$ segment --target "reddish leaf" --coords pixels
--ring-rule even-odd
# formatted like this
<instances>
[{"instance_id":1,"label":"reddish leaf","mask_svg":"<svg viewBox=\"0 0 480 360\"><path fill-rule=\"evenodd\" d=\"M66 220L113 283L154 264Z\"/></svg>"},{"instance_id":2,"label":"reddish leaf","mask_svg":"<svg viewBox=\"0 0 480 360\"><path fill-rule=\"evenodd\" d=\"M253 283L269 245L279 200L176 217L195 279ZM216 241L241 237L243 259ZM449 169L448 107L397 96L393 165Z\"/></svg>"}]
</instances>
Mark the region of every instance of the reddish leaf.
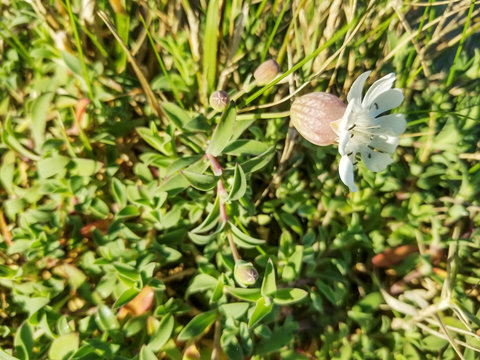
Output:
<instances>
[{"instance_id":1,"label":"reddish leaf","mask_svg":"<svg viewBox=\"0 0 480 360\"><path fill-rule=\"evenodd\" d=\"M84 226L80 229L80 234L85 237L89 237L90 238L94 229L97 229L105 235L111 223L111 220L105 219L101 219L103 220L98 220Z\"/></svg>"},{"instance_id":2,"label":"reddish leaf","mask_svg":"<svg viewBox=\"0 0 480 360\"><path fill-rule=\"evenodd\" d=\"M418 249L416 245L403 245L395 248L391 248L385 249L382 253L375 255L372 259L372 263L374 267L387 268L391 266L401 262L410 254L418 252Z\"/></svg>"},{"instance_id":3,"label":"reddish leaf","mask_svg":"<svg viewBox=\"0 0 480 360\"><path fill-rule=\"evenodd\" d=\"M154 289L149 286L145 286L138 295L137 295L129 302L125 306L121 308L118 314L118 318L121 319L125 317L126 315L130 314L134 316L138 316L143 314L147 312L152 306L154 301Z\"/></svg>"}]
</instances>

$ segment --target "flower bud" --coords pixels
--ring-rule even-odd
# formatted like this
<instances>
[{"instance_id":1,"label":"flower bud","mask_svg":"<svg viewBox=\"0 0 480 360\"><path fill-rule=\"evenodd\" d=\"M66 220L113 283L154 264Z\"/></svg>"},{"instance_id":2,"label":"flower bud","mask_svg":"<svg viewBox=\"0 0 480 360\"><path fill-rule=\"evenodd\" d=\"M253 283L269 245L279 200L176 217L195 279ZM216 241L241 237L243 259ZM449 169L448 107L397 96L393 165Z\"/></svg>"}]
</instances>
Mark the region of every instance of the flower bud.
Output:
<instances>
[{"instance_id":1,"label":"flower bud","mask_svg":"<svg viewBox=\"0 0 480 360\"><path fill-rule=\"evenodd\" d=\"M248 263L240 259L235 265L234 272L234 276L238 284L243 287L247 287L251 285L255 284L258 278L258 273L252 263Z\"/></svg>"},{"instance_id":2,"label":"flower bud","mask_svg":"<svg viewBox=\"0 0 480 360\"><path fill-rule=\"evenodd\" d=\"M322 92L314 92L297 98L293 103L290 110L290 116L294 126L303 137L312 143L321 146L333 144L337 137L335 132L331 125L332 122L340 119L344 114L346 107L342 101L334 95Z\"/></svg>"},{"instance_id":3,"label":"flower bud","mask_svg":"<svg viewBox=\"0 0 480 360\"><path fill-rule=\"evenodd\" d=\"M223 110L229 103L230 99L228 93L224 91L220 90L212 93L209 99L210 106L216 110L219 111Z\"/></svg>"},{"instance_id":4,"label":"flower bud","mask_svg":"<svg viewBox=\"0 0 480 360\"><path fill-rule=\"evenodd\" d=\"M195 344L191 344L193 345L188 346L185 351L183 355L182 360L196 360L201 358L200 352L199 351Z\"/></svg>"},{"instance_id":5,"label":"flower bud","mask_svg":"<svg viewBox=\"0 0 480 360\"><path fill-rule=\"evenodd\" d=\"M254 77L257 82L257 85L263 86L271 81L276 77L280 70L279 65L275 60L271 59L264 62L258 66L254 73Z\"/></svg>"}]
</instances>

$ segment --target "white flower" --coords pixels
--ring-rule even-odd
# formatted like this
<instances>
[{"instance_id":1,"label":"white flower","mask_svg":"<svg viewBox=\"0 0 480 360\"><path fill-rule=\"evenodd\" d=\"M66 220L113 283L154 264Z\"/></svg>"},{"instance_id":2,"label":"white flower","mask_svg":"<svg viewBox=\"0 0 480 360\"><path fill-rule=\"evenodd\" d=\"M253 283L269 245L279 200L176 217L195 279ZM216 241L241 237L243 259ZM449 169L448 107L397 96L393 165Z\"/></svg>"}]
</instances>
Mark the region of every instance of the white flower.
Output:
<instances>
[{"instance_id":1,"label":"white flower","mask_svg":"<svg viewBox=\"0 0 480 360\"><path fill-rule=\"evenodd\" d=\"M368 169L374 172L382 172L393 160L391 156L399 143L399 136L406 130L406 120L402 114L391 114L378 116L398 106L403 102L404 97L402 91L397 88L392 88L396 78L394 72L374 82L362 99L362 93L365 82L371 71L367 71L358 77L353 84L347 96L348 105L342 118L331 125L339 136L339 152L341 156L339 167L340 178L353 192L357 191L354 181L354 166L356 162L356 154L360 153L363 160Z\"/></svg>"}]
</instances>

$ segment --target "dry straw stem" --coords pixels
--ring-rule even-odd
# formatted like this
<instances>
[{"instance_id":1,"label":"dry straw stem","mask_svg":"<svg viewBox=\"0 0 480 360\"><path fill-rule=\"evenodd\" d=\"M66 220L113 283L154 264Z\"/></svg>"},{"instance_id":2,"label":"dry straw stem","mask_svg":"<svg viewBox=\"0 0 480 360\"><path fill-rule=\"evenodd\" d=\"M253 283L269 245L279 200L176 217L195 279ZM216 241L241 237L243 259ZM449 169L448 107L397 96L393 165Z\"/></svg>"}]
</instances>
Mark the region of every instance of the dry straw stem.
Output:
<instances>
[{"instance_id":1,"label":"dry straw stem","mask_svg":"<svg viewBox=\"0 0 480 360\"><path fill-rule=\"evenodd\" d=\"M102 11L98 11L98 15L104 22L113 35L120 45L125 52L130 63L140 83L149 102L150 103L155 114L162 122L166 126L168 123L166 115L163 109L159 104L147 80L140 69L135 59L123 41L118 34L114 25L110 21L106 13Z\"/></svg>"},{"instance_id":2,"label":"dry straw stem","mask_svg":"<svg viewBox=\"0 0 480 360\"><path fill-rule=\"evenodd\" d=\"M272 107L280 104L292 98L300 92L306 87L315 79L322 74L325 70L338 55L348 46L362 26L373 7L374 2L371 0L365 13L361 18L356 26L353 30L351 34L346 36L344 42L340 48L331 56L326 60L322 66L316 73L312 75L293 93L277 101L261 105L252 106L239 110L239 113L250 111L258 109Z\"/></svg>"},{"instance_id":3,"label":"dry straw stem","mask_svg":"<svg viewBox=\"0 0 480 360\"><path fill-rule=\"evenodd\" d=\"M379 69L385 64L389 62L392 57L399 51L409 42L417 36L417 33L411 33L401 41L387 54L383 58L379 60L376 67ZM449 12L445 12L445 16L449 17L450 16L461 13L469 9L469 5L464 5L460 4L456 9ZM434 20L430 21L424 25L422 29L422 33L425 33L428 29L437 24L441 21L441 18L435 18ZM441 37L437 37L436 39L431 39L428 44L422 44L422 46L428 47L432 44L441 39ZM458 26L466 20L462 19L457 25ZM455 25L456 22L453 21L449 24Z\"/></svg>"},{"instance_id":4,"label":"dry straw stem","mask_svg":"<svg viewBox=\"0 0 480 360\"><path fill-rule=\"evenodd\" d=\"M422 164L424 163L429 159L434 139L435 132L436 116L435 112L430 112L429 115L430 115L429 120L429 127L427 140L425 142L422 153L419 159Z\"/></svg>"},{"instance_id":5,"label":"dry straw stem","mask_svg":"<svg viewBox=\"0 0 480 360\"><path fill-rule=\"evenodd\" d=\"M230 24L232 28L235 23L234 31L230 31L230 40L229 46L228 53L224 68L221 72L219 76L218 84L217 89L221 89L224 90L227 83L230 75L234 72L236 68L235 63L240 58L235 58L235 54L236 54L241 44L242 36L245 29L246 21L248 17L249 4L245 3L238 18L234 23L233 19L234 15L233 14L234 7L232 5L232 13L230 17L231 21Z\"/></svg>"},{"instance_id":6,"label":"dry straw stem","mask_svg":"<svg viewBox=\"0 0 480 360\"><path fill-rule=\"evenodd\" d=\"M423 55L423 51L417 43L415 39L415 37L411 37L411 41L413 45L415 50L419 56L422 67L425 77L429 78L431 74L425 60ZM411 28L402 12L401 8L397 2L395 2L393 7L402 25L407 33L410 37L413 33Z\"/></svg>"},{"instance_id":7,"label":"dry straw stem","mask_svg":"<svg viewBox=\"0 0 480 360\"><path fill-rule=\"evenodd\" d=\"M419 328L437 337L448 341L448 337L442 333L439 332L430 328L426 325L421 323L417 323L419 324L416 324ZM480 350L472 346L467 343L457 339L453 339L454 343L459 345L477 352L480 352Z\"/></svg>"}]
</instances>

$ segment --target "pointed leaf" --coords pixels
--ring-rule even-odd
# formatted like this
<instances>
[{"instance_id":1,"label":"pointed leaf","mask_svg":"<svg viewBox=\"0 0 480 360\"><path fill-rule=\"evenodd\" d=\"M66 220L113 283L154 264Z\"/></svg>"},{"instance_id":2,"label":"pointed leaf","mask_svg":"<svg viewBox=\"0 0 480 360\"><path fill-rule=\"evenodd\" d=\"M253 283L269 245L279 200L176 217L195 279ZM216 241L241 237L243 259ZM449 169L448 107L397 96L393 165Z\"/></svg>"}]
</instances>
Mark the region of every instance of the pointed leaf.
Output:
<instances>
[{"instance_id":1,"label":"pointed leaf","mask_svg":"<svg viewBox=\"0 0 480 360\"><path fill-rule=\"evenodd\" d=\"M225 222L221 223L220 223L216 231L211 234L206 235L198 234L193 232L189 232L188 234L191 240L196 244L201 245L205 245L207 244L217 237L223 230L225 226Z\"/></svg>"},{"instance_id":2,"label":"pointed leaf","mask_svg":"<svg viewBox=\"0 0 480 360\"><path fill-rule=\"evenodd\" d=\"M202 223L191 231L193 233L199 233L206 232L210 230L217 224L220 212L219 199L218 195L217 197L213 206L213 207L208 215Z\"/></svg>"},{"instance_id":3,"label":"pointed leaf","mask_svg":"<svg viewBox=\"0 0 480 360\"><path fill-rule=\"evenodd\" d=\"M246 177L244 172L241 166L237 163L235 167L234 178L232 188L230 192L230 193L225 201L234 201L239 199L245 194L247 186Z\"/></svg>"},{"instance_id":4,"label":"pointed leaf","mask_svg":"<svg viewBox=\"0 0 480 360\"><path fill-rule=\"evenodd\" d=\"M165 344L166 344L170 337L173 330L174 324L174 317L170 314L166 314L162 319L155 334L152 336L150 341L147 345L155 352L160 351Z\"/></svg>"},{"instance_id":5,"label":"pointed leaf","mask_svg":"<svg viewBox=\"0 0 480 360\"><path fill-rule=\"evenodd\" d=\"M48 354L50 360L59 360L68 359L78 350L79 344L79 337L78 333L71 333L59 337L54 340L51 345Z\"/></svg>"},{"instance_id":6,"label":"pointed leaf","mask_svg":"<svg viewBox=\"0 0 480 360\"><path fill-rule=\"evenodd\" d=\"M275 272L273 263L271 259L269 259L266 268L265 273L262 284L261 291L262 296L267 297L271 296L272 295L276 292Z\"/></svg>"},{"instance_id":7,"label":"pointed leaf","mask_svg":"<svg viewBox=\"0 0 480 360\"><path fill-rule=\"evenodd\" d=\"M118 179L113 177L112 182L112 193L116 201L120 207L121 208L125 207L127 203L126 186Z\"/></svg>"},{"instance_id":8,"label":"pointed leaf","mask_svg":"<svg viewBox=\"0 0 480 360\"><path fill-rule=\"evenodd\" d=\"M210 304L215 303L221 298L223 294L224 284L224 275L222 274L219 278L216 286L214 291L213 292L209 302Z\"/></svg>"},{"instance_id":9,"label":"pointed leaf","mask_svg":"<svg viewBox=\"0 0 480 360\"><path fill-rule=\"evenodd\" d=\"M247 311L250 306L250 303L246 302L237 302L233 303L220 305L219 309L224 315L228 317L232 317L236 319L238 319L244 315Z\"/></svg>"},{"instance_id":10,"label":"pointed leaf","mask_svg":"<svg viewBox=\"0 0 480 360\"><path fill-rule=\"evenodd\" d=\"M216 184L218 180L218 177L212 175L208 175L196 173L186 170L182 171L181 170L181 174L188 183L193 187L199 190L203 191L207 191L212 189Z\"/></svg>"},{"instance_id":11,"label":"pointed leaf","mask_svg":"<svg viewBox=\"0 0 480 360\"><path fill-rule=\"evenodd\" d=\"M268 145L260 141L256 140L239 139L231 142L226 146L223 152L225 154L237 156L244 155L259 155L268 150L269 149Z\"/></svg>"},{"instance_id":12,"label":"pointed leaf","mask_svg":"<svg viewBox=\"0 0 480 360\"><path fill-rule=\"evenodd\" d=\"M169 119L179 128L182 129L191 119L191 115L186 111L180 107L173 103L169 102L162 102L162 106Z\"/></svg>"},{"instance_id":13,"label":"pointed leaf","mask_svg":"<svg viewBox=\"0 0 480 360\"><path fill-rule=\"evenodd\" d=\"M283 288L279 289L275 292L274 299L274 303L281 305L287 305L299 302L303 300L308 294L308 292L302 289L296 288Z\"/></svg>"},{"instance_id":14,"label":"pointed leaf","mask_svg":"<svg viewBox=\"0 0 480 360\"><path fill-rule=\"evenodd\" d=\"M69 157L61 156L57 156L43 159L37 162L37 168L38 174L40 178L48 178L53 176L63 171L70 161Z\"/></svg>"},{"instance_id":15,"label":"pointed leaf","mask_svg":"<svg viewBox=\"0 0 480 360\"><path fill-rule=\"evenodd\" d=\"M236 109L235 104L232 100L229 105L225 109L214 132L209 146L207 152L215 156L220 155L229 141L232 135L234 130L236 114Z\"/></svg>"},{"instance_id":16,"label":"pointed leaf","mask_svg":"<svg viewBox=\"0 0 480 360\"><path fill-rule=\"evenodd\" d=\"M240 299L252 302L256 302L261 297L262 297L260 289L256 288L239 288L227 287L227 291L232 295Z\"/></svg>"},{"instance_id":17,"label":"pointed leaf","mask_svg":"<svg viewBox=\"0 0 480 360\"><path fill-rule=\"evenodd\" d=\"M244 248L252 248L256 246L261 245L265 243L265 240L257 239L250 236L242 232L241 230L231 223L229 223L235 243L240 246Z\"/></svg>"},{"instance_id":18,"label":"pointed leaf","mask_svg":"<svg viewBox=\"0 0 480 360\"><path fill-rule=\"evenodd\" d=\"M45 93L36 98L32 106L31 120L32 134L33 139L35 144L35 149L38 153L44 143L46 126L46 121L48 113L48 109L52 100L54 93L50 92L49 93Z\"/></svg>"},{"instance_id":19,"label":"pointed leaf","mask_svg":"<svg viewBox=\"0 0 480 360\"><path fill-rule=\"evenodd\" d=\"M157 357L149 346L145 345L144 344L141 348L140 353L139 360L155 360L159 359Z\"/></svg>"},{"instance_id":20,"label":"pointed leaf","mask_svg":"<svg viewBox=\"0 0 480 360\"><path fill-rule=\"evenodd\" d=\"M251 328L252 327L259 323L259 321L269 314L271 311L273 307L273 302L270 302L263 297L261 297L256 303L255 309L254 310L249 320L248 326Z\"/></svg>"},{"instance_id":21,"label":"pointed leaf","mask_svg":"<svg viewBox=\"0 0 480 360\"><path fill-rule=\"evenodd\" d=\"M251 173L257 171L261 169L269 163L275 154L275 148L273 145L272 147L266 150L266 151L259 155L242 163L242 167L245 173Z\"/></svg>"},{"instance_id":22,"label":"pointed leaf","mask_svg":"<svg viewBox=\"0 0 480 360\"><path fill-rule=\"evenodd\" d=\"M217 310L212 310L207 312L199 314L192 319L182 330L178 336L178 341L185 341L193 338L200 335L216 320L217 316Z\"/></svg>"}]
</instances>

